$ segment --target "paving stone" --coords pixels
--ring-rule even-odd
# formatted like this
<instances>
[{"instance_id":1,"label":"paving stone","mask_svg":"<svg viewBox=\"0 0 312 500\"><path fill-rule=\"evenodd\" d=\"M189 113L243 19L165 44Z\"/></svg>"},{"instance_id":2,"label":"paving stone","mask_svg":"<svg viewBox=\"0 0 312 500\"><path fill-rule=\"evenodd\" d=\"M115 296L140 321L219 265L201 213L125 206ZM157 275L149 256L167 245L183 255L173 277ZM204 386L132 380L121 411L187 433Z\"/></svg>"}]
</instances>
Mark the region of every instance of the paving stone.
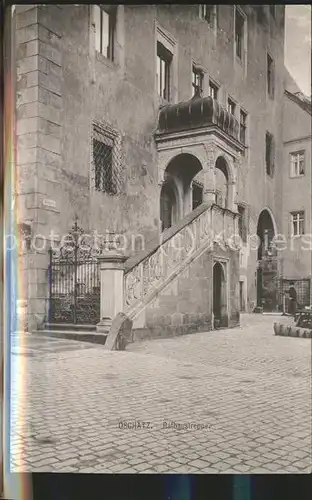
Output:
<instances>
[{"instance_id":1,"label":"paving stone","mask_svg":"<svg viewBox=\"0 0 312 500\"><path fill-rule=\"evenodd\" d=\"M244 473L281 471L301 473L311 468L311 440L310 389L311 359L306 347L306 339L276 338L272 333L273 317L263 316L260 321L254 316L242 315L242 328L218 331L218 335L207 332L192 335L192 343L188 336L142 342L128 345L127 352L110 352L97 345L82 350L80 342L66 340L53 352L53 341L46 339L50 352L38 347L32 347L37 354L28 360L25 372L26 398L11 398L17 401L14 411L18 414L23 410L25 425L19 429L15 447L21 449L32 467L44 460L58 460L46 466L58 472L79 470L114 473L113 467L128 469L141 473L137 467L158 473L176 473L187 468L189 473ZM209 431L180 431L162 428L163 420L181 422L210 423ZM151 421L154 429L128 432L118 429L119 417L125 420ZM41 446L29 437L35 431L38 436L53 436L55 444ZM39 344L38 335L34 335L31 342ZM116 374L116 380L108 379L106 374ZM83 460L94 460L94 465L84 464ZM20 404L22 399L27 400L27 405ZM201 463L201 468L190 464ZM208 411L218 414L208 416ZM184 377L199 377L191 380ZM158 403L165 398L166 403Z\"/></svg>"}]
</instances>

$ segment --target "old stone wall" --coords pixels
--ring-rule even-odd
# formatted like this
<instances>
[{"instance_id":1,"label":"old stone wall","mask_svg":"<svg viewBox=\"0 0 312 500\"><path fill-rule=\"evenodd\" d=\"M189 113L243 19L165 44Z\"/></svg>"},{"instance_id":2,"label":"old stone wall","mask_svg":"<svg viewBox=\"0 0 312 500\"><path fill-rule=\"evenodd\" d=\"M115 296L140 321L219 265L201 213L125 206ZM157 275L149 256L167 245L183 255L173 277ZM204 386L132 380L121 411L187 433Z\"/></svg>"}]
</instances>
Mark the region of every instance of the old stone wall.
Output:
<instances>
[{"instance_id":1,"label":"old stone wall","mask_svg":"<svg viewBox=\"0 0 312 500\"><path fill-rule=\"evenodd\" d=\"M172 280L144 310L144 319L140 327L134 321L134 334L136 339L140 338L179 335L201 331L208 331L212 329L213 273L213 265L216 260L226 262L227 275L226 277L227 311L228 326L233 327L239 325L239 309L237 287L239 272L239 264L237 252L222 249L215 244L213 251L207 250L189 264L187 268Z\"/></svg>"},{"instance_id":2,"label":"old stone wall","mask_svg":"<svg viewBox=\"0 0 312 500\"><path fill-rule=\"evenodd\" d=\"M18 167L20 174L20 205L25 218L31 222L32 232L39 232L46 237L52 229L60 236L69 231L76 213L85 230L124 232L127 236L140 234L146 242L159 231L159 194L156 147L153 139L160 103L156 87L156 23L176 41L175 85L173 91L175 102L191 98L192 63L195 62L205 69L205 93L210 76L220 85L219 100L225 105L229 94L237 103L237 114L241 105L248 114L247 131L248 147L238 170L237 199L249 205L249 231L255 232L258 215L265 206L271 207L279 226L281 194L278 189L282 159L281 135L282 125L281 109L284 25L284 6L277 7L276 20L268 14L260 22L253 6L241 6L247 17L247 62L245 68L239 64L234 53L234 6L218 5L218 28L215 32L199 18L198 5L146 6L118 6L116 59L113 63L95 51L95 39L91 5L19 6L17 10L17 71L19 99L17 107ZM92 179L91 133L93 120L108 124L120 135L121 147L120 190L115 196L95 191ZM47 285L47 254L45 249L33 251L38 280L27 296L36 303L34 310L42 319L46 311ZM265 133L268 129L276 138L276 170L273 179L265 174ZM266 88L266 66L267 50L272 54L275 66L275 100L268 98ZM255 296L254 274L256 257L252 255L247 268L248 296Z\"/></svg>"},{"instance_id":3,"label":"old stone wall","mask_svg":"<svg viewBox=\"0 0 312 500\"><path fill-rule=\"evenodd\" d=\"M30 330L37 327L46 318L48 291L48 249L50 245L50 230L59 228L61 217L61 209L59 201L62 196L59 172L62 166L61 148L62 126L61 118L62 102L62 67L61 34L59 28L60 7L51 6L48 15L44 7L31 6L16 6L16 60L17 92L16 97L17 173L17 200L21 221L27 225L30 231L30 247L24 246L21 250L21 264L25 272L24 293L28 301L28 326Z\"/></svg>"}]
</instances>

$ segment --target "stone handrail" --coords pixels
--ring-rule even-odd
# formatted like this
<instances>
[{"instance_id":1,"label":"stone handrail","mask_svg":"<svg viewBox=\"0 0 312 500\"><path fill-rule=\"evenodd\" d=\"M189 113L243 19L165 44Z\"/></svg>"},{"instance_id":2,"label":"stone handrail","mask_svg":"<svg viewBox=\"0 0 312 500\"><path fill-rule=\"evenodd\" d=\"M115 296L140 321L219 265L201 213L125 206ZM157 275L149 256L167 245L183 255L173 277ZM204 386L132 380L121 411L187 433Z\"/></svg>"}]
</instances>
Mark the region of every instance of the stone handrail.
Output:
<instances>
[{"instance_id":1,"label":"stone handrail","mask_svg":"<svg viewBox=\"0 0 312 500\"><path fill-rule=\"evenodd\" d=\"M137 256L128 259L125 266L125 281L124 285L125 299L125 312L131 316L140 305L146 303L189 263L198 255L210 246L212 248L214 242L218 242L220 246L231 247L237 251L240 242L237 230L237 222L238 214L213 204L204 203L192 212L176 225L163 233L156 241L152 242L151 247Z\"/></svg>"}]
</instances>

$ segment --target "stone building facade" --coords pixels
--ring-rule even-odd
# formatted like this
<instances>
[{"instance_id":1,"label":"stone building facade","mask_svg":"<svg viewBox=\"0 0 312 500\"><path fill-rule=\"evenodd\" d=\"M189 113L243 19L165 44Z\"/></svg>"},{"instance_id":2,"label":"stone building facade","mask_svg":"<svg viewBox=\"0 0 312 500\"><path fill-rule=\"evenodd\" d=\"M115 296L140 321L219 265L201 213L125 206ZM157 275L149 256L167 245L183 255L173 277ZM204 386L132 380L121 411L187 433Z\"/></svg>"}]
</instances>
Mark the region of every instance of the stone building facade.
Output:
<instances>
[{"instance_id":1,"label":"stone building facade","mask_svg":"<svg viewBox=\"0 0 312 500\"><path fill-rule=\"evenodd\" d=\"M269 239L283 228L282 191L284 152L283 140L284 68L284 6L182 5L119 6L64 5L16 6L15 23L17 86L16 119L17 147L17 196L21 217L20 226L25 242L20 257L28 308L29 328L36 328L46 321L49 298L48 273L49 258L48 251L52 230L57 241L68 232L76 216L85 231L123 235L127 254L135 258L165 231L190 223L188 217L204 203L221 208L223 220L235 220L243 243L239 253L226 250L233 274L231 292L233 324L238 321L239 310L252 310L261 300L260 276L258 270L267 233ZM201 319L209 301L209 288L202 284L207 296L200 312ZM255 250L253 243L258 234L262 248ZM211 312L201 325L211 326ZM189 316L195 313L199 293ZM275 273L281 270L278 256ZM212 266L206 277L212 281ZM212 254L201 263L214 260Z\"/></svg>"}]
</instances>

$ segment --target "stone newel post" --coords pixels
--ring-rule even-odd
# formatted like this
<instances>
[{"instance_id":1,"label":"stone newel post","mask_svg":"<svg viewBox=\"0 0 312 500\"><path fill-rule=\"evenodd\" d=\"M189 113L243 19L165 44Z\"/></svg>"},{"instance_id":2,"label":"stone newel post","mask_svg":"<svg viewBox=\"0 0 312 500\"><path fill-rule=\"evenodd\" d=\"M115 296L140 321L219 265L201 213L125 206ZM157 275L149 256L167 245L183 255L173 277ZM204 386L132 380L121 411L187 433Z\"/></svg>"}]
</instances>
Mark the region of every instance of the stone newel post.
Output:
<instances>
[{"instance_id":1,"label":"stone newel post","mask_svg":"<svg viewBox=\"0 0 312 500\"><path fill-rule=\"evenodd\" d=\"M107 253L97 258L100 265L100 322L98 323L96 328L98 333L103 333L107 334L115 317L119 312L123 312L124 306L124 263L127 257L113 252L107 252Z\"/></svg>"}]
</instances>

